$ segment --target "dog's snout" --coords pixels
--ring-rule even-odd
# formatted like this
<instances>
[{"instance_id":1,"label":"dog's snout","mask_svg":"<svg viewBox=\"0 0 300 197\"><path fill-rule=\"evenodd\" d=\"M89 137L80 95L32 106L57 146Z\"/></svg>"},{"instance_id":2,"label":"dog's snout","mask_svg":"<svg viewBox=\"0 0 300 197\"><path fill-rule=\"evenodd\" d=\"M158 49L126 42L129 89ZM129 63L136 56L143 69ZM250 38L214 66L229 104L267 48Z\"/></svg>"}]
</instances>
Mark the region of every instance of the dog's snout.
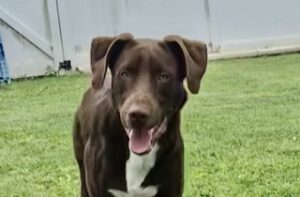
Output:
<instances>
[{"instance_id":1,"label":"dog's snout","mask_svg":"<svg viewBox=\"0 0 300 197\"><path fill-rule=\"evenodd\" d=\"M122 107L121 112L121 117L126 127L137 130L141 130L140 131L144 129L149 128L155 124L156 118L155 113L155 109L158 109L155 104L154 98L149 94L143 93L136 93L131 95L125 100L125 101Z\"/></svg>"},{"instance_id":2,"label":"dog's snout","mask_svg":"<svg viewBox=\"0 0 300 197\"><path fill-rule=\"evenodd\" d=\"M129 112L129 118L132 125L132 126L136 127L143 126L147 121L149 116L147 112L140 110L131 110L133 111Z\"/></svg>"},{"instance_id":3,"label":"dog's snout","mask_svg":"<svg viewBox=\"0 0 300 197\"><path fill-rule=\"evenodd\" d=\"M148 116L145 112L139 111L134 111L129 114L131 120L136 121L145 122L147 120Z\"/></svg>"}]
</instances>

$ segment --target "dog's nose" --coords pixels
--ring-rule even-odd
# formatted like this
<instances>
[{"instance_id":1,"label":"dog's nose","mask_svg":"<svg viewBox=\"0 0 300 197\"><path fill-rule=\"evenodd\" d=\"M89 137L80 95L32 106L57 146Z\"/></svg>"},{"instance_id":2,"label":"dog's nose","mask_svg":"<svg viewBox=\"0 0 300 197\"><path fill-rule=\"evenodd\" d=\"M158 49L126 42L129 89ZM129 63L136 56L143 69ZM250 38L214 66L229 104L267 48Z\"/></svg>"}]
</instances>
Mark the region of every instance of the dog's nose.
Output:
<instances>
[{"instance_id":1,"label":"dog's nose","mask_svg":"<svg viewBox=\"0 0 300 197\"><path fill-rule=\"evenodd\" d=\"M142 126L147 123L148 118L148 114L140 110L134 110L136 111L131 111L129 114L129 118L132 125L132 126L137 127Z\"/></svg>"}]
</instances>

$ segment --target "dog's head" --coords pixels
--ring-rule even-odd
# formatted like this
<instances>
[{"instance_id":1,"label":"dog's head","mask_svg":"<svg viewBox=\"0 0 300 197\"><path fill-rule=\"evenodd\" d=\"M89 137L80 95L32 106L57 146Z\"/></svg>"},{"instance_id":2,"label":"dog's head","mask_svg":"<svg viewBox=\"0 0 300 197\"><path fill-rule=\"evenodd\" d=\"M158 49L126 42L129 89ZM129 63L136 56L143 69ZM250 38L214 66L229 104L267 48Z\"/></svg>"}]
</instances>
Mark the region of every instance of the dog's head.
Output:
<instances>
[{"instance_id":1,"label":"dog's head","mask_svg":"<svg viewBox=\"0 0 300 197\"><path fill-rule=\"evenodd\" d=\"M91 49L91 60L93 76L92 82L94 88L101 88L107 68L111 69L112 77L112 95L125 131L129 138L129 149L137 154L144 154L150 151L153 146L166 130L168 118L182 107L185 101L186 94L184 88L183 82L186 78L188 87L191 93L198 93L200 86L201 79L206 69L207 61L207 52L205 43L196 41L192 41L176 36L166 36L163 41L142 39L134 39L131 34L122 34L116 37L100 37L93 39Z\"/></svg>"}]
</instances>

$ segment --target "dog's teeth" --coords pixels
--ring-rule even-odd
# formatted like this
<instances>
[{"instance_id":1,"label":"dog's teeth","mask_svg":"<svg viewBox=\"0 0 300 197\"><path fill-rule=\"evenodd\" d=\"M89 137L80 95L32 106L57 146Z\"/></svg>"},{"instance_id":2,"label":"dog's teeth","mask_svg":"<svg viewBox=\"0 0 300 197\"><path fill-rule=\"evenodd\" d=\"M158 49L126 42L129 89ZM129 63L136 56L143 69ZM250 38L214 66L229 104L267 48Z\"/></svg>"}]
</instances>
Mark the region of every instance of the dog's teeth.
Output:
<instances>
[{"instance_id":1,"label":"dog's teeth","mask_svg":"<svg viewBox=\"0 0 300 197\"><path fill-rule=\"evenodd\" d=\"M129 132L129 136L130 138L133 134L133 129L130 129Z\"/></svg>"},{"instance_id":2,"label":"dog's teeth","mask_svg":"<svg viewBox=\"0 0 300 197\"><path fill-rule=\"evenodd\" d=\"M154 129L153 127L150 131L151 135L154 133Z\"/></svg>"}]
</instances>

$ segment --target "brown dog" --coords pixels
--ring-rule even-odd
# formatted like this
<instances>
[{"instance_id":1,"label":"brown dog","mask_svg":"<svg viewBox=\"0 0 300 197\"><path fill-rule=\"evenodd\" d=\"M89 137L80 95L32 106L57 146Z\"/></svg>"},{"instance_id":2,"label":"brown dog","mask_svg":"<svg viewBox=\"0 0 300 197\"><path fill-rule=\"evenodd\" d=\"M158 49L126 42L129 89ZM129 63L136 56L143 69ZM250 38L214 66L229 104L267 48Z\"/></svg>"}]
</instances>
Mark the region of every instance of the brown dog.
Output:
<instances>
[{"instance_id":1,"label":"brown dog","mask_svg":"<svg viewBox=\"0 0 300 197\"><path fill-rule=\"evenodd\" d=\"M84 95L83 100L75 116L74 131L74 143L75 155L79 165L81 180L81 196L87 197L104 197L108 196L125 197L181 197L183 190L183 144L180 129L180 111L188 98L182 81L187 80L188 89L193 93L198 93L201 79L206 69L207 61L207 54L206 45L201 42L188 40L177 36L167 36L162 41L146 39L136 39L130 34L122 34L116 37L100 37L93 39L91 47L91 62L93 75L92 82L92 87L88 89ZM108 67L111 72L111 77L105 74Z\"/></svg>"}]
</instances>

